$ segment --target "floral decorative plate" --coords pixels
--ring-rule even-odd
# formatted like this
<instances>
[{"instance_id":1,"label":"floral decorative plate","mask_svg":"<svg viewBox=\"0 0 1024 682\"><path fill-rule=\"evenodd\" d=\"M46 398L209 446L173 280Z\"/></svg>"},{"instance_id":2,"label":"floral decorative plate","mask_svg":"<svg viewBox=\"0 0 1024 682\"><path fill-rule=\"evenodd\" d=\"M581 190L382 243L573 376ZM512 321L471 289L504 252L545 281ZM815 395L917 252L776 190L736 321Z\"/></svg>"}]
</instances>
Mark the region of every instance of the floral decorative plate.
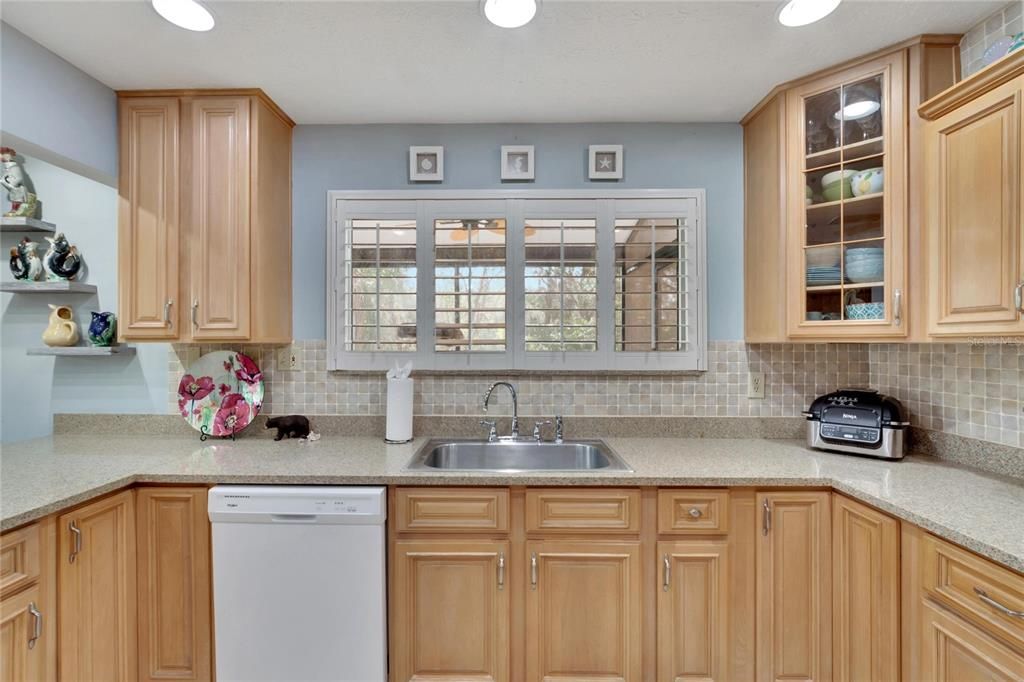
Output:
<instances>
[{"instance_id":1,"label":"floral decorative plate","mask_svg":"<svg viewBox=\"0 0 1024 682\"><path fill-rule=\"evenodd\" d=\"M264 395L263 375L260 369L250 357L233 351L215 351L202 356L180 380L178 390L178 411L192 427L204 434L215 436L230 436L239 432L251 423L260 411Z\"/></svg>"}]
</instances>

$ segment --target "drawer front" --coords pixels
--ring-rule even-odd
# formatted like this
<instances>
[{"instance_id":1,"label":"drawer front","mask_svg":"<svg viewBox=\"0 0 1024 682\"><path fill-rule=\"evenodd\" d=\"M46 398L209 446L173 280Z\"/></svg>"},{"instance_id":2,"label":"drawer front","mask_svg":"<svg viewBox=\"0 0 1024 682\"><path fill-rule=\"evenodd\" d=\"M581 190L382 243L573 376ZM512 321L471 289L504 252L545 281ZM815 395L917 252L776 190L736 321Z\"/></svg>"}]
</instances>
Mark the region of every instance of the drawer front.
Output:
<instances>
[{"instance_id":1,"label":"drawer front","mask_svg":"<svg viewBox=\"0 0 1024 682\"><path fill-rule=\"evenodd\" d=\"M40 537L42 529L38 523L5 533L0 538L0 593L4 598L33 583L38 579L40 571Z\"/></svg>"},{"instance_id":2,"label":"drawer front","mask_svg":"<svg viewBox=\"0 0 1024 682\"><path fill-rule=\"evenodd\" d=\"M636 489L533 489L526 492L526 532L561 533L615 532L628 533L638 533L640 525L640 492Z\"/></svg>"},{"instance_id":3,"label":"drawer front","mask_svg":"<svg viewBox=\"0 0 1024 682\"><path fill-rule=\"evenodd\" d=\"M1015 682L1024 679L1024 656L984 633L981 629L949 612L926 602L922 614L922 654L918 662L920 675L919 679L937 682L964 682L976 680L984 680L994 682Z\"/></svg>"},{"instance_id":4,"label":"drawer front","mask_svg":"<svg viewBox=\"0 0 1024 682\"><path fill-rule=\"evenodd\" d=\"M507 533L509 529L509 497L507 489L466 489L398 488L396 492L395 507L396 525L398 532L488 532Z\"/></svg>"},{"instance_id":5,"label":"drawer front","mask_svg":"<svg viewBox=\"0 0 1024 682\"><path fill-rule=\"evenodd\" d=\"M923 558L923 587L932 598L977 624L984 630L1024 649L1024 577L933 536L926 535L922 546ZM1009 614L1006 610L1015 612L1020 615Z\"/></svg>"},{"instance_id":6,"label":"drawer front","mask_svg":"<svg viewBox=\"0 0 1024 682\"><path fill-rule=\"evenodd\" d=\"M728 532L728 509L729 493L725 490L660 490L658 496L658 533L669 534L715 534Z\"/></svg>"}]
</instances>

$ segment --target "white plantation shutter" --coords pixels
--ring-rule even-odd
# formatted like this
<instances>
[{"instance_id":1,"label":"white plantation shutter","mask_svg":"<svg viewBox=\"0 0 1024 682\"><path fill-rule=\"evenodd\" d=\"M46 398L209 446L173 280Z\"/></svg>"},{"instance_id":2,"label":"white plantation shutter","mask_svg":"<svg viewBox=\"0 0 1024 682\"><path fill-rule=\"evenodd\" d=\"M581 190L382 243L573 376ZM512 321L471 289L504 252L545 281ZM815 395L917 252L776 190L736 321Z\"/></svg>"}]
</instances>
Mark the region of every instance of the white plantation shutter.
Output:
<instances>
[{"instance_id":1,"label":"white plantation shutter","mask_svg":"<svg viewBox=\"0 0 1024 682\"><path fill-rule=\"evenodd\" d=\"M702 191L576 192L519 191L467 192L462 200L453 191L434 191L330 193L335 228L329 233L329 268L335 273L328 296L328 329L331 369L380 370L399 360L411 359L417 369L699 370L705 368L705 254Z\"/></svg>"}]
</instances>

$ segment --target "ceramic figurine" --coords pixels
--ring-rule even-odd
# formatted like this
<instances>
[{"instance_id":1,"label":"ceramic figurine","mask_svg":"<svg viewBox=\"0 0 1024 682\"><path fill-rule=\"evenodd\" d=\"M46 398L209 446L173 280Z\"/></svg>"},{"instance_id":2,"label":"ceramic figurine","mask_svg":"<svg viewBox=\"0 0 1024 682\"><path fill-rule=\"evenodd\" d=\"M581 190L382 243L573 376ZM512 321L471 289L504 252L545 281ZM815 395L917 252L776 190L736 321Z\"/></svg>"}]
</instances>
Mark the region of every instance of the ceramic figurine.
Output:
<instances>
[{"instance_id":1,"label":"ceramic figurine","mask_svg":"<svg viewBox=\"0 0 1024 682\"><path fill-rule=\"evenodd\" d=\"M2 169L0 176L0 183L8 192L8 199L11 204L11 210L5 213L4 217L24 217L35 218L38 207L38 198L31 190L31 184L20 164L16 159L16 151L9 147L0 147L0 162Z\"/></svg>"},{"instance_id":2,"label":"ceramic figurine","mask_svg":"<svg viewBox=\"0 0 1024 682\"><path fill-rule=\"evenodd\" d=\"M25 236L19 244L11 249L10 268L16 280L37 281L42 273L42 263L36 252L37 244Z\"/></svg>"},{"instance_id":3,"label":"ceramic figurine","mask_svg":"<svg viewBox=\"0 0 1024 682\"><path fill-rule=\"evenodd\" d=\"M73 319L72 309L68 306L59 306L50 304L51 312L48 326L41 337L45 344L52 347L61 347L74 346L80 337L77 325Z\"/></svg>"},{"instance_id":4,"label":"ceramic figurine","mask_svg":"<svg viewBox=\"0 0 1024 682\"><path fill-rule=\"evenodd\" d=\"M100 347L106 347L111 346L116 334L116 317L114 313L110 312L91 312L92 318L87 333L88 339L92 345Z\"/></svg>"},{"instance_id":5,"label":"ceramic figurine","mask_svg":"<svg viewBox=\"0 0 1024 682\"><path fill-rule=\"evenodd\" d=\"M53 237L45 237L51 243L43 259L43 265L47 275L47 279L51 281L71 280L78 274L82 263L75 246L70 246L64 234L60 232Z\"/></svg>"}]
</instances>

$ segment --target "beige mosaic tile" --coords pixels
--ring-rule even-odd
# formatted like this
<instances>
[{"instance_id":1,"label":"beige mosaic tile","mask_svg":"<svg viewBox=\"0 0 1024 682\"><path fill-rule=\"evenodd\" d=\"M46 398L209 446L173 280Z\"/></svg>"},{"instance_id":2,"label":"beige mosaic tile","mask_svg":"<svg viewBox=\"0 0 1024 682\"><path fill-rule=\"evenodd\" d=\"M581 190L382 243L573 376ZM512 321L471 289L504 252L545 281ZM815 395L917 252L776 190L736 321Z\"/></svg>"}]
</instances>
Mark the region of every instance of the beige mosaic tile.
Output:
<instances>
[{"instance_id":1,"label":"beige mosaic tile","mask_svg":"<svg viewBox=\"0 0 1024 682\"><path fill-rule=\"evenodd\" d=\"M666 374L476 373L472 374L416 373L415 415L432 417L482 415L481 397L491 382L509 378L518 388L521 414L533 416L573 416L796 417L816 396L842 387L869 386L899 398L909 409L914 426L1024 448L1024 345L996 344L746 344L742 342L711 342L706 373ZM383 374L326 372L326 342L322 340L295 341L292 348L299 365L293 372L276 368L276 347L239 346L262 366L267 387L264 411L269 414L298 413L310 415L384 415L387 385ZM169 412L175 412L177 384L189 363L211 350L236 348L230 344L173 346L169 362ZM765 371L765 399L747 399L748 372ZM509 397L497 392L490 414L509 414Z\"/></svg>"}]
</instances>

